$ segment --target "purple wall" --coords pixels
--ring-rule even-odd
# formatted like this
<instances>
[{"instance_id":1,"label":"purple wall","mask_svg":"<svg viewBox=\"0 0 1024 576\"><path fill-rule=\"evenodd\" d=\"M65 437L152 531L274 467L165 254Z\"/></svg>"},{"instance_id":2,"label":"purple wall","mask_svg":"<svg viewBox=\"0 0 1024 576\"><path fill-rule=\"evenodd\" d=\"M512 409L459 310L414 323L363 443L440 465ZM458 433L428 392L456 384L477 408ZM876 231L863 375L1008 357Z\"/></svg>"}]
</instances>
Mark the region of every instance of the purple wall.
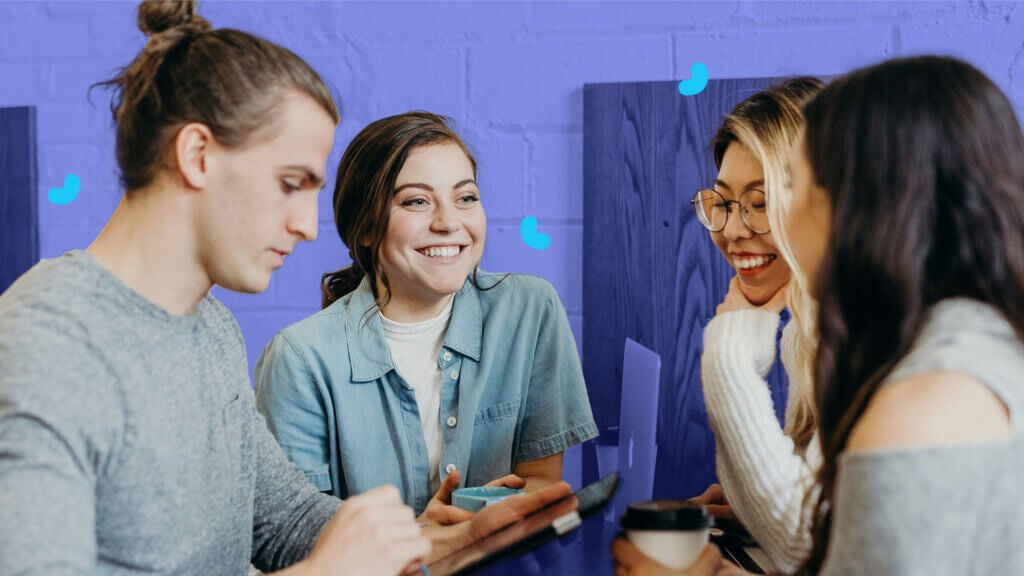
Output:
<instances>
[{"instance_id":1,"label":"purple wall","mask_svg":"<svg viewBox=\"0 0 1024 576\"><path fill-rule=\"evenodd\" d=\"M582 89L583 83L682 79L693 61L705 62L712 78L840 73L884 58L930 52L964 57L990 75L1024 113L1024 7L1014 2L407 2L200 2L200 11L217 27L238 27L283 44L308 60L340 95L343 117L328 168L335 166L345 145L362 126L379 117L418 108L450 115L481 161L479 179L490 226L484 269L529 272L547 277L559 291L578 339L581 335L582 217ZM136 2L0 2L0 106L35 105L38 109L40 251L43 259L89 244L119 200L106 92L94 91L91 106L86 99L86 88L129 62L144 43L134 21ZM318 310L320 273L343 265L343 250L333 231L329 189L320 197L321 236L314 244L301 244L262 296L217 293L239 317L252 364L275 331ZM519 239L519 223L525 215L534 215L553 242L546 251L531 250ZM81 177L82 194L65 207L48 203L45 194L71 172ZM575 451L568 459L570 470L579 465Z\"/></svg>"}]
</instances>

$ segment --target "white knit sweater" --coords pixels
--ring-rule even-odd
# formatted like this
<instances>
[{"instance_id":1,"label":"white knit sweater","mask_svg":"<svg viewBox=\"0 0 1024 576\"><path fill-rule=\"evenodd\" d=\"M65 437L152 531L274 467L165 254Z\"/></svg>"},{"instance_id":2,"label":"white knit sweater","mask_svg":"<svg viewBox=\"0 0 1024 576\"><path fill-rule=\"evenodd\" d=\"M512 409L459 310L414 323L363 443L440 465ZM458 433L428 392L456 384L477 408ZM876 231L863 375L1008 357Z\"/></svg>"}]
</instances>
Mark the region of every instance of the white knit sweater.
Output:
<instances>
[{"instance_id":1,"label":"white knit sweater","mask_svg":"<svg viewBox=\"0 0 1024 576\"><path fill-rule=\"evenodd\" d=\"M777 313L756 309L749 309L725 313L714 317L705 329L702 362L703 391L710 422L716 438L717 472L727 498L738 518L750 532L778 570L791 573L811 551L810 518L803 509L804 494L814 486L813 473L822 462L817 433L803 456L797 453L793 441L782 430L775 415L769 389L765 377L774 361L779 318ZM783 364L789 377L789 398L786 417L790 417L802 383L798 381L796 354L799 332L794 322L784 329L781 343Z\"/></svg>"}]
</instances>

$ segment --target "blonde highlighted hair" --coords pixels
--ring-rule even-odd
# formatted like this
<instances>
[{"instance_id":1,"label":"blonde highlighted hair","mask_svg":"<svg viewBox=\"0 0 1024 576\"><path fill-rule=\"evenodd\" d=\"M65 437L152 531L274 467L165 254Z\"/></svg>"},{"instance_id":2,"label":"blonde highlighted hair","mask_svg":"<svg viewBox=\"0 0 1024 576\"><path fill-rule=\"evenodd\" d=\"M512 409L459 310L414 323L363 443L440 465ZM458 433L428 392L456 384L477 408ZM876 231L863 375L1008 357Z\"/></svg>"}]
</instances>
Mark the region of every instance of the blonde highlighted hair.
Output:
<instances>
[{"instance_id":1,"label":"blonde highlighted hair","mask_svg":"<svg viewBox=\"0 0 1024 576\"><path fill-rule=\"evenodd\" d=\"M807 278L796 265L783 221L792 197L788 166L788 161L803 123L803 106L824 88L823 82L813 77L798 77L756 93L739 103L724 120L712 142L716 167L720 168L726 150L731 143L739 143L760 161L764 175L768 216L775 243L792 272L792 280L787 287L787 304L799 329L797 389L790 387L789 394L799 394L787 416L785 430L801 453L806 449L814 435L816 424L813 390L813 363L817 347L815 302L810 296Z\"/></svg>"}]
</instances>

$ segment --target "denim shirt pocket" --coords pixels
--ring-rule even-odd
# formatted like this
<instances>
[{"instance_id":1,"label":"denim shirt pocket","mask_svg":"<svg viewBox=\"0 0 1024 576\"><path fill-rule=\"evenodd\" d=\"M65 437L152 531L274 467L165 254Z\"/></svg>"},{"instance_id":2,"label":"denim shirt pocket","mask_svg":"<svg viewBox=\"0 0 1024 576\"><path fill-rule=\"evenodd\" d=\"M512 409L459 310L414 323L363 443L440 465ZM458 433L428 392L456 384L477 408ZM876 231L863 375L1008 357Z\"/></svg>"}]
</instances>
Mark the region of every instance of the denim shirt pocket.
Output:
<instances>
[{"instance_id":1,"label":"denim shirt pocket","mask_svg":"<svg viewBox=\"0 0 1024 576\"><path fill-rule=\"evenodd\" d=\"M521 398L517 396L513 400L501 403L478 411L475 418L475 425L485 424L497 420L516 417L518 414Z\"/></svg>"},{"instance_id":2,"label":"denim shirt pocket","mask_svg":"<svg viewBox=\"0 0 1024 576\"><path fill-rule=\"evenodd\" d=\"M471 473L467 479L467 486L480 485L510 473L514 465L513 458L513 447L519 420L518 415L522 398L517 397L512 400L500 403L477 411L474 424L469 469Z\"/></svg>"},{"instance_id":3,"label":"denim shirt pocket","mask_svg":"<svg viewBox=\"0 0 1024 576\"><path fill-rule=\"evenodd\" d=\"M318 491L324 492L332 490L332 483L330 475L330 471L329 463L311 466L305 466L299 467L309 481L316 487Z\"/></svg>"}]
</instances>

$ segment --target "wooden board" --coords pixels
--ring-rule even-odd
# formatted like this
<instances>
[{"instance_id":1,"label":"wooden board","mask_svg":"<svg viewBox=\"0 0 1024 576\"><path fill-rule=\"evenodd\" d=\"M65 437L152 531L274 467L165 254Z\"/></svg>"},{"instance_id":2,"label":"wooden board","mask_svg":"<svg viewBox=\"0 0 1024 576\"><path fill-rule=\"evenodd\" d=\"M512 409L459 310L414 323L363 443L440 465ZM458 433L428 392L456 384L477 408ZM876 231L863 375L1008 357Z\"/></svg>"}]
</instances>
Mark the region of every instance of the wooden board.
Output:
<instances>
[{"instance_id":1,"label":"wooden board","mask_svg":"<svg viewBox=\"0 0 1024 576\"><path fill-rule=\"evenodd\" d=\"M0 108L0 293L6 290L11 283L39 260L35 123L35 107L19 107L15 108Z\"/></svg>"},{"instance_id":2,"label":"wooden board","mask_svg":"<svg viewBox=\"0 0 1024 576\"><path fill-rule=\"evenodd\" d=\"M592 404L602 438L613 444L619 412L623 346L626 336L661 354L663 365L658 420L658 446L654 498L687 497L699 493L714 480L714 441L707 419L700 382L700 359L703 328L724 296L733 272L696 218L689 202L698 188L711 185L716 173L709 143L722 118L743 98L771 84L771 79L710 80L704 92L687 98L678 92L676 81L585 85L584 90L584 216L583 365ZM787 383L779 362L768 376L778 416L784 412ZM584 482L597 476L593 458L584 458Z\"/></svg>"}]
</instances>

